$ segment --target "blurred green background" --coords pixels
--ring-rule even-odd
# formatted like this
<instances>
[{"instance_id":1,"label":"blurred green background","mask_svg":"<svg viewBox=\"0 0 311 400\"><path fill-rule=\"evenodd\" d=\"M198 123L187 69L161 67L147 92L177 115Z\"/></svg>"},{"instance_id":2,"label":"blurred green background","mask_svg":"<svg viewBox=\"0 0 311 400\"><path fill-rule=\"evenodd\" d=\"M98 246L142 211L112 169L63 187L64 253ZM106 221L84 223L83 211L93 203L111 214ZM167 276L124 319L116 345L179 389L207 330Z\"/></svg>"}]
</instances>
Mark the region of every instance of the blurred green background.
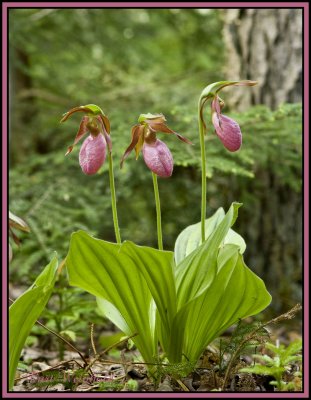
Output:
<instances>
[{"instance_id":1,"label":"blurred green background","mask_svg":"<svg viewBox=\"0 0 311 400\"><path fill-rule=\"evenodd\" d=\"M172 179L159 179L165 249L173 250L177 236L183 228L200 220L200 153L197 120L197 102L202 89L209 83L225 79L226 52L223 37L224 10L168 9L10 9L9 14L9 62L10 118L9 141L10 168L9 206L11 211L27 221L32 233L19 235L23 241L18 249L14 244L14 257L10 267L10 280L12 287L27 286L50 259L55 250L62 259L66 254L71 232L84 229L102 239L114 241L107 163L97 175L90 177L83 175L78 163L78 145L70 156L63 157L77 131L80 120L79 113L63 124L58 123L62 114L74 106L92 103L99 105L111 121L119 221L123 240L132 240L140 245L157 246L155 211L151 175L141 157L136 162L133 154L126 161L123 169L119 171L119 160L130 141L131 126L135 124L140 113L164 113L170 127L190 139L195 145L189 146L170 136L159 135L169 146L174 156L175 166ZM207 216L221 207L227 210L233 200L243 203L235 229L244 236L248 246L245 256L247 265L264 279L273 296L273 302L269 310L273 313L287 310L301 298L301 205L302 149L301 104L281 104L273 111L263 104L250 107L238 114L227 106L224 110L240 124L243 134L242 151L233 154L226 151L209 125L206 140L208 177L207 182ZM230 97L231 88L222 92L224 101ZM210 117L207 109L206 120Z\"/></svg>"}]
</instances>

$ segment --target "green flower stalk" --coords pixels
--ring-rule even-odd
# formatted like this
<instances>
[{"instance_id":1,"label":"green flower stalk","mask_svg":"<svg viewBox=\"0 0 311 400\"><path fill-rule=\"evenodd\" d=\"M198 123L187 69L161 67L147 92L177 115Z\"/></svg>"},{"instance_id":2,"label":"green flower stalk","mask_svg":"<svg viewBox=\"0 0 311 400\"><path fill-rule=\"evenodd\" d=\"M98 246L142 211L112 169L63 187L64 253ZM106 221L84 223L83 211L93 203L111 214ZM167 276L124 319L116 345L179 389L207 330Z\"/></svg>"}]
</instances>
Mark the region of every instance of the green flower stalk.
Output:
<instances>
[{"instance_id":1,"label":"green flower stalk","mask_svg":"<svg viewBox=\"0 0 311 400\"><path fill-rule=\"evenodd\" d=\"M112 206L113 220L116 239L117 243L121 245L121 238L119 226L118 221L117 206L115 189L114 176L113 167L113 163L112 152L110 151L108 152L109 166L109 178L110 182L111 200Z\"/></svg>"},{"instance_id":2,"label":"green flower stalk","mask_svg":"<svg viewBox=\"0 0 311 400\"><path fill-rule=\"evenodd\" d=\"M155 200L156 207L157 225L158 249L163 251L163 242L162 233L161 214L161 209L159 192L157 179L157 175L153 172L152 171L153 184L154 188Z\"/></svg>"},{"instance_id":3,"label":"green flower stalk","mask_svg":"<svg viewBox=\"0 0 311 400\"><path fill-rule=\"evenodd\" d=\"M219 98L218 93L224 88L228 86L253 86L258 83L255 81L246 80L244 81L222 81L213 83L204 88L199 99L198 108L198 118L201 154L201 167L202 175L201 182L202 186L201 205L201 239L203 243L205 239L206 198L206 165L205 140L206 126L203 115L204 107L208 100L212 100L211 106L212 112L212 123L215 129L217 135L227 149L232 152L239 150L242 143L242 134L239 126L235 121L228 117L220 113L225 103Z\"/></svg>"},{"instance_id":4,"label":"green flower stalk","mask_svg":"<svg viewBox=\"0 0 311 400\"><path fill-rule=\"evenodd\" d=\"M163 245L161 219L161 211L160 200L157 177L167 178L172 175L174 162L170 151L166 144L157 138L156 134L159 132L169 134L174 134L180 140L191 145L190 141L178 133L172 130L165 124L166 120L163 114L141 114L138 120L138 124L132 127L132 139L130 144L125 151L122 157L120 165L122 167L125 160L135 147L136 159L137 159L141 150L142 152L145 163L152 172L153 183L155 198L157 221L158 248L163 251Z\"/></svg>"},{"instance_id":5,"label":"green flower stalk","mask_svg":"<svg viewBox=\"0 0 311 400\"><path fill-rule=\"evenodd\" d=\"M73 114L77 112L82 112L86 114L82 119L74 141L72 145L68 147L66 154L67 155L71 153L75 145L89 132L89 135L82 144L79 155L79 163L83 172L88 175L95 175L104 163L106 158L106 150L108 147L109 173L109 178L111 194L111 201L114 227L117 244L121 244L121 238L118 219L115 188L113 168L112 149L112 144L110 136L110 123L108 118L99 107L93 104L88 104L90 105L75 107L64 114L60 122L64 122Z\"/></svg>"}]
</instances>

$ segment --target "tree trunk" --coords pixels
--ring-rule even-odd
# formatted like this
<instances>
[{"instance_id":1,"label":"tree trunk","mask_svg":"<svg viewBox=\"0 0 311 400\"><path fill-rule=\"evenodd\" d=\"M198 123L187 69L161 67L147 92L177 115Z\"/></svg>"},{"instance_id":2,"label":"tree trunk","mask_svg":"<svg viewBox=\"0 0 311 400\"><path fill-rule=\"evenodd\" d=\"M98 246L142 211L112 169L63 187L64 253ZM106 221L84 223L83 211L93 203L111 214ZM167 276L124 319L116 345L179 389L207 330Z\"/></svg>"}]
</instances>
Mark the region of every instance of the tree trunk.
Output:
<instances>
[{"instance_id":1,"label":"tree trunk","mask_svg":"<svg viewBox=\"0 0 311 400\"><path fill-rule=\"evenodd\" d=\"M230 93L229 104L236 110L241 110L250 105L265 104L274 109L282 103L300 102L302 98L302 10L298 9L229 9L224 12L224 37L226 48L227 61L226 78L230 80L247 79L255 80L259 82L258 86L249 91L244 88L238 88Z\"/></svg>"},{"instance_id":2,"label":"tree trunk","mask_svg":"<svg viewBox=\"0 0 311 400\"><path fill-rule=\"evenodd\" d=\"M273 298L271 309L276 313L284 312L301 300L302 266L302 217L301 196L286 185L280 183L276 176L270 171L261 169L256 172L256 179L251 181L244 179L232 180L230 189L233 194L231 199L249 198L248 204L242 208L236 225L237 231L243 235L246 241L247 247L245 258L247 265L258 274L265 282ZM251 205L250 197L247 193L253 193Z\"/></svg>"},{"instance_id":3,"label":"tree trunk","mask_svg":"<svg viewBox=\"0 0 311 400\"><path fill-rule=\"evenodd\" d=\"M249 79L259 81L258 86L249 89L241 88L230 89L230 95L225 96L225 102L235 110L243 111L252 105L264 104L273 109L283 103L302 102L302 11L298 9L232 9L224 11L224 35L227 59L226 79L234 80ZM251 193L256 193L256 202L253 206L253 212L240 219L241 227L240 231L244 236L248 245L246 257L249 263L264 280L273 296L272 308L276 311L285 311L296 302L301 300L302 248L302 194L293 191L285 184L280 183L273 170L259 165L255 180L245 187L241 179L231 191L247 190ZM287 161L271 159L271 163Z\"/></svg>"}]
</instances>

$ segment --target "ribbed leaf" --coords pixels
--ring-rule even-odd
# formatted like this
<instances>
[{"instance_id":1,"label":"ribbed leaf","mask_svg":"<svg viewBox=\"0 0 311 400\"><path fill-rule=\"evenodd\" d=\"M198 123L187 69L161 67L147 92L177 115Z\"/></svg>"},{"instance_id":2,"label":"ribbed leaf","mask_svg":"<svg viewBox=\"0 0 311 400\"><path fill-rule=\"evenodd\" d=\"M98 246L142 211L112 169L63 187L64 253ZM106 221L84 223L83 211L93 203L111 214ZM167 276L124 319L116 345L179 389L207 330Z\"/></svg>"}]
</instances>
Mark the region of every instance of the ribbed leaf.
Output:
<instances>
[{"instance_id":1,"label":"ribbed leaf","mask_svg":"<svg viewBox=\"0 0 311 400\"><path fill-rule=\"evenodd\" d=\"M80 231L72 234L70 245L69 252L66 258L66 264L68 271L70 284L81 288L94 295L107 301L107 303L100 302L102 306L102 310L108 307L109 313L106 315L115 323L122 321L123 326L117 325L128 335L138 334L133 340L140 351L144 359L150 361L152 360L156 350L153 334L151 328L154 324L149 314L152 297L145 281L132 259L123 251L122 245L111 243L93 238L83 231ZM110 302L114 307L109 306Z\"/></svg>"},{"instance_id":2,"label":"ribbed leaf","mask_svg":"<svg viewBox=\"0 0 311 400\"><path fill-rule=\"evenodd\" d=\"M120 245L92 238L87 233L80 231L72 235L69 252L66 259L70 284L82 288L98 297L98 304L107 317L128 335L139 333L133 340L140 351L145 361L152 361L157 352L157 346L155 326L156 305L164 327L163 335L169 335L170 326L176 309L176 301L172 269L173 253L161 251L145 247L138 246L130 242L126 242Z\"/></svg>"},{"instance_id":3,"label":"ribbed leaf","mask_svg":"<svg viewBox=\"0 0 311 400\"><path fill-rule=\"evenodd\" d=\"M17 299L14 302L9 309L9 386L11 390L14 383L14 379L15 373L22 349L31 329L42 312L48 301L52 293L56 277L56 272L58 264L56 256L55 256L38 277L32 286Z\"/></svg>"},{"instance_id":4,"label":"ribbed leaf","mask_svg":"<svg viewBox=\"0 0 311 400\"><path fill-rule=\"evenodd\" d=\"M217 269L217 258L219 247L223 242L230 228L237 218L238 208L242 205L239 203L233 203L225 216L212 233L207 240L191 253L177 265L175 272L177 292L177 300L179 308L186 303L195 297L200 295L209 285L214 279ZM217 218L220 218L220 211Z\"/></svg>"},{"instance_id":5,"label":"ribbed leaf","mask_svg":"<svg viewBox=\"0 0 311 400\"><path fill-rule=\"evenodd\" d=\"M177 238L174 251L176 265L178 265L184 258L201 245L201 222L194 224L189 226L182 231ZM223 219L225 215L223 208L219 208L213 215L213 216L205 220L205 239L208 239L213 232ZM226 244L235 244L239 246L241 254L243 254L246 248L245 240L237 233L232 229L230 229L225 237L224 242Z\"/></svg>"},{"instance_id":6,"label":"ribbed leaf","mask_svg":"<svg viewBox=\"0 0 311 400\"><path fill-rule=\"evenodd\" d=\"M223 244L234 244L238 246L239 248L239 252L243 255L246 249L246 244L242 236L240 235L232 229L230 228L227 234L224 239Z\"/></svg>"},{"instance_id":7,"label":"ribbed leaf","mask_svg":"<svg viewBox=\"0 0 311 400\"><path fill-rule=\"evenodd\" d=\"M111 303L105 299L100 297L96 297L96 300L99 308L103 315L115 324L122 332L128 336L132 336L133 332L122 316L118 309Z\"/></svg>"},{"instance_id":8,"label":"ribbed leaf","mask_svg":"<svg viewBox=\"0 0 311 400\"><path fill-rule=\"evenodd\" d=\"M256 314L268 306L272 298L267 291L262 280L246 267L244 263L238 247L234 245L225 245L219 252L217 259L217 268L216 273L209 285L201 295L197 296L181 307L176 316L174 321L172 330L174 339L170 346L169 358L171 362L180 362L182 353L189 361L196 362L207 345L227 328L240 319Z\"/></svg>"},{"instance_id":9,"label":"ribbed leaf","mask_svg":"<svg viewBox=\"0 0 311 400\"><path fill-rule=\"evenodd\" d=\"M194 224L187 227L180 233L176 240L175 245L174 251L176 266L189 254L200 246L202 242L201 237L201 222ZM213 215L213 216L205 220L205 239L208 239L209 237L224 217L225 213L223 208L219 208Z\"/></svg>"},{"instance_id":10,"label":"ribbed leaf","mask_svg":"<svg viewBox=\"0 0 311 400\"><path fill-rule=\"evenodd\" d=\"M168 342L168 338L170 335L171 325L176 312L176 292L173 272L174 254L171 252L161 251L151 248L138 246L131 242L125 242L123 246L123 251L131 257L145 279L155 302L163 325L164 330L162 330L163 340L164 344Z\"/></svg>"}]
</instances>

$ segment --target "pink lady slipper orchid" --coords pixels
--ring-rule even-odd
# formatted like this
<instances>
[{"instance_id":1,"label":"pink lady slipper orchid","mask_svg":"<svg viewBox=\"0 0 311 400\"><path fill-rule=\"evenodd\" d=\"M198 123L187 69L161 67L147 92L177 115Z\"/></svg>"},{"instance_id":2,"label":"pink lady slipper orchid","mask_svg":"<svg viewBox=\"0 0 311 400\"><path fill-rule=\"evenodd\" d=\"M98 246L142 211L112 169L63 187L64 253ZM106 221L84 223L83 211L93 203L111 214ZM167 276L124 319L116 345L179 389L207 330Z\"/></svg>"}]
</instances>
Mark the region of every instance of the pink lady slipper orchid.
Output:
<instances>
[{"instance_id":1,"label":"pink lady slipper orchid","mask_svg":"<svg viewBox=\"0 0 311 400\"><path fill-rule=\"evenodd\" d=\"M220 98L216 95L213 100L211 105L212 111L212 122L214 126L217 136L219 137L223 144L229 151L234 152L240 149L242 144L242 136L240 128L238 124L232 119L226 116L221 114L221 108L224 103L220 102Z\"/></svg>"},{"instance_id":2,"label":"pink lady slipper orchid","mask_svg":"<svg viewBox=\"0 0 311 400\"><path fill-rule=\"evenodd\" d=\"M133 149L135 148L136 158L137 159L141 150L143 155L144 160L148 168L158 176L165 178L170 177L173 171L173 158L171 153L166 144L157 138L156 133L159 132L176 135L180 140L191 145L191 142L178 133L170 129L165 123L166 120L163 114L156 114L154 115L149 113L147 114L141 114L138 120L139 124L135 125L132 129L132 140L125 152L121 160L120 166L122 167L123 163Z\"/></svg>"},{"instance_id":3,"label":"pink lady slipper orchid","mask_svg":"<svg viewBox=\"0 0 311 400\"><path fill-rule=\"evenodd\" d=\"M79 163L83 172L87 175L92 175L98 172L98 171L105 161L107 143L109 151L111 151L110 126L109 120L98 106L91 104L84 106L76 107L65 113L60 122L65 122L74 112L83 112L87 114L83 117L79 127L79 129L72 145L68 147L66 154L67 156L73 149L73 148L85 134L89 133L89 135L82 144L79 155Z\"/></svg>"},{"instance_id":4,"label":"pink lady slipper orchid","mask_svg":"<svg viewBox=\"0 0 311 400\"><path fill-rule=\"evenodd\" d=\"M208 100L212 100L211 109L212 107L212 121L217 135L228 150L232 152L239 150L242 144L242 134L239 125L232 119L220 113L225 103L219 98L218 93L224 88L232 86L255 86L258 82L249 80L243 80L241 81L222 81L213 83L205 87L202 92L199 101L199 122L201 143L203 142L203 138L206 131L206 126L203 113L204 107Z\"/></svg>"},{"instance_id":5,"label":"pink lady slipper orchid","mask_svg":"<svg viewBox=\"0 0 311 400\"><path fill-rule=\"evenodd\" d=\"M106 155L106 143L103 136L100 132L96 137L91 134L86 138L81 147L79 155L79 163L81 167L83 172L87 175L93 175L98 171L105 161Z\"/></svg>"}]
</instances>

